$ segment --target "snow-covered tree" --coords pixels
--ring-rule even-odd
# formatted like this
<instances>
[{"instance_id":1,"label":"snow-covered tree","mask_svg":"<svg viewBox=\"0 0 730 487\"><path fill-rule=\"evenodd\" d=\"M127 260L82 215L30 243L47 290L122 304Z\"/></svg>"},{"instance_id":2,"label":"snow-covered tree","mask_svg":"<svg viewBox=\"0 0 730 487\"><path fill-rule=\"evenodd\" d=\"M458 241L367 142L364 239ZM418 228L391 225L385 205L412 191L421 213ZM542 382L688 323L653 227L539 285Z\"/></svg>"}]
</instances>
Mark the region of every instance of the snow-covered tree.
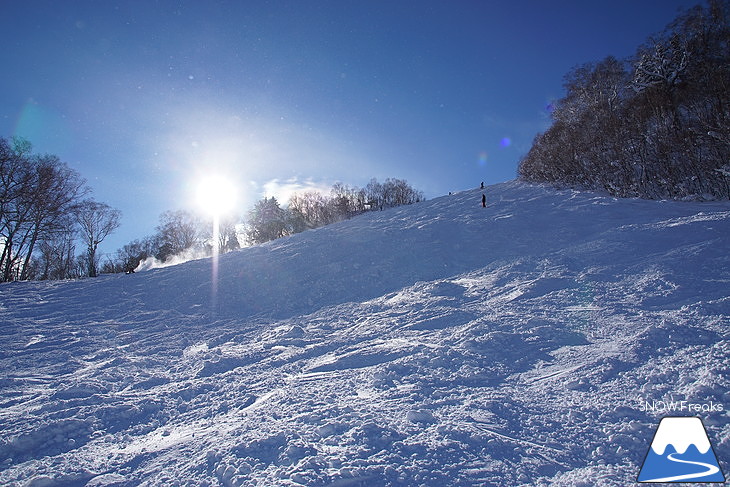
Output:
<instances>
[{"instance_id":1,"label":"snow-covered tree","mask_svg":"<svg viewBox=\"0 0 730 487\"><path fill-rule=\"evenodd\" d=\"M730 0L710 0L708 7L697 6L680 15L666 30L640 47L632 58L622 62L610 57L598 63L579 66L567 74L565 81L566 94L555 106L552 126L543 134L537 136L531 149L520 164L518 172L522 179L608 191L615 196L638 196L648 198L730 198L730 179L724 169L730 149L730 35Z\"/></svg>"},{"instance_id":2,"label":"snow-covered tree","mask_svg":"<svg viewBox=\"0 0 730 487\"><path fill-rule=\"evenodd\" d=\"M253 244L258 244L279 238L287 234L287 223L288 219L285 211L280 207L278 202L274 196L270 198L264 198L256 203L252 210L249 212L246 224L246 235L248 240Z\"/></svg>"}]
</instances>

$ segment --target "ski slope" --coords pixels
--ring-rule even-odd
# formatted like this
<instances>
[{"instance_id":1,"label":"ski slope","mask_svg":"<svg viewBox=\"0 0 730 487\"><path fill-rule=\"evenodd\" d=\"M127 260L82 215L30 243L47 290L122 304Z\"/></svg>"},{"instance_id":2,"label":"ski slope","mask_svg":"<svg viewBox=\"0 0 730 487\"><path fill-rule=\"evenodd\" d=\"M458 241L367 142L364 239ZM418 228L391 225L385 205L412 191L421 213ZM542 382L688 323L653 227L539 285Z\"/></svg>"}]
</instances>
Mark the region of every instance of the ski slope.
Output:
<instances>
[{"instance_id":1,"label":"ski slope","mask_svg":"<svg viewBox=\"0 0 730 487\"><path fill-rule=\"evenodd\" d=\"M513 181L486 188L488 208L481 208L481 190L470 190L407 207L365 214L355 219L221 256L215 273L211 258L144 272L77 281L0 284L0 486L396 486L495 485L623 486L634 483L662 415L701 415L723 471L730 465L730 204L621 200L589 192L563 191ZM683 401L709 409L701 412L647 410L647 404Z\"/></svg>"}]
</instances>

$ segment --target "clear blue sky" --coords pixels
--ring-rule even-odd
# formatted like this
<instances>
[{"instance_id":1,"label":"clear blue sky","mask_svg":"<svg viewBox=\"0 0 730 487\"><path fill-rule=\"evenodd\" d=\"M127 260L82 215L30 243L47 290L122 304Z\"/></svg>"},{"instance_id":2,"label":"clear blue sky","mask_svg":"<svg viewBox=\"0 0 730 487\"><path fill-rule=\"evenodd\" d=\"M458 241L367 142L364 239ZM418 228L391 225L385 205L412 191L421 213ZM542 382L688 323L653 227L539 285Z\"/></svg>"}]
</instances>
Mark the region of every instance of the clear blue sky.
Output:
<instances>
[{"instance_id":1,"label":"clear blue sky","mask_svg":"<svg viewBox=\"0 0 730 487\"><path fill-rule=\"evenodd\" d=\"M626 58L651 34L660 31L683 9L699 2L692 0L662 0L346 1L68 1L0 0L0 137L19 135L30 139L37 152L55 154L81 173L93 188L95 198L123 211L123 225L101 249L110 253L131 240L152 234L162 211L190 207L194 185L204 173L222 172L239 186L242 213L266 192L278 195L293 187L329 185L337 180L363 187L370 178L402 177L431 197L470 187L514 179L519 160L529 149L535 135L549 126L548 104L563 95L562 78L572 66L612 56Z\"/></svg>"}]
</instances>

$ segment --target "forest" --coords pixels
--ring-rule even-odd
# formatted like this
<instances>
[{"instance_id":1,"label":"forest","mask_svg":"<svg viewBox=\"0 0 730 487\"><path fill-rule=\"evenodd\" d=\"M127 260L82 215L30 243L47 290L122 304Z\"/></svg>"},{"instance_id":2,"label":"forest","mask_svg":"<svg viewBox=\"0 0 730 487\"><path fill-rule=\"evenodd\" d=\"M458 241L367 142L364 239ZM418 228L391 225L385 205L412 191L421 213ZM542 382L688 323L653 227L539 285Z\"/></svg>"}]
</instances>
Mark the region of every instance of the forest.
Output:
<instances>
[{"instance_id":1,"label":"forest","mask_svg":"<svg viewBox=\"0 0 730 487\"><path fill-rule=\"evenodd\" d=\"M712 200L730 198L730 12L730 2L726 0L711 0L707 6L697 6L679 15L663 32L648 39L630 59L620 60L612 57L573 68L564 78L565 96L552 106L552 125L543 133L537 135L531 149L520 163L518 173L522 180L607 192L613 196L658 199Z\"/></svg>"}]
</instances>

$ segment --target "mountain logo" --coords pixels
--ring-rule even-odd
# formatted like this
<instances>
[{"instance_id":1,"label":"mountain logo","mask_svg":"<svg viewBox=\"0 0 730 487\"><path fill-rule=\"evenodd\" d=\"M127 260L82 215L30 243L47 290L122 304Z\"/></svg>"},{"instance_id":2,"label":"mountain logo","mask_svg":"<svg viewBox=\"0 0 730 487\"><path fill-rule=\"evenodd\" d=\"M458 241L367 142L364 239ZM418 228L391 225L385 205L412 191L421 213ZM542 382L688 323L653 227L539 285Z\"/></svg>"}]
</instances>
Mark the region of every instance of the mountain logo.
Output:
<instances>
[{"instance_id":1,"label":"mountain logo","mask_svg":"<svg viewBox=\"0 0 730 487\"><path fill-rule=\"evenodd\" d=\"M637 482L725 482L725 477L721 470L703 424L699 417L664 417L660 422L638 476Z\"/></svg>"}]
</instances>

